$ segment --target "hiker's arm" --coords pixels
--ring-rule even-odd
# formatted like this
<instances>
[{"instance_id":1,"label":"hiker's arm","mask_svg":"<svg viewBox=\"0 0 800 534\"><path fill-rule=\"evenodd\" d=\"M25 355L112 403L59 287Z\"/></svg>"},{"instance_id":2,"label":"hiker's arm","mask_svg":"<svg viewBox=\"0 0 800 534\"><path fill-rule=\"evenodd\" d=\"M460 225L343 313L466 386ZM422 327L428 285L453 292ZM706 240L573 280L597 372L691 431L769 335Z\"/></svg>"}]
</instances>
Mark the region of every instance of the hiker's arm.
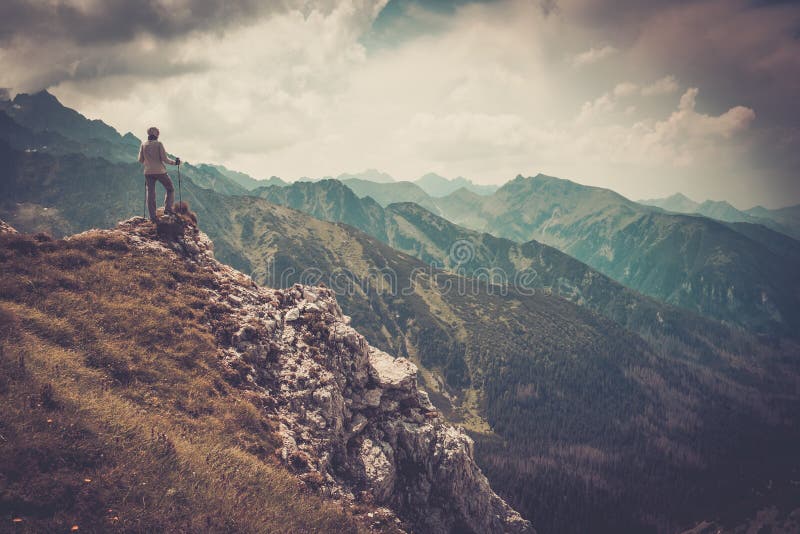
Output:
<instances>
[{"instance_id":1,"label":"hiker's arm","mask_svg":"<svg viewBox=\"0 0 800 534\"><path fill-rule=\"evenodd\" d=\"M143 145L140 145L139 153L138 156L138 160L140 163L144 163L145 159L144 161Z\"/></svg>"},{"instance_id":2,"label":"hiker's arm","mask_svg":"<svg viewBox=\"0 0 800 534\"><path fill-rule=\"evenodd\" d=\"M172 165L176 165L176 161L171 159L168 157L165 149L163 144L159 143L160 147L160 153L162 162L165 163Z\"/></svg>"}]
</instances>

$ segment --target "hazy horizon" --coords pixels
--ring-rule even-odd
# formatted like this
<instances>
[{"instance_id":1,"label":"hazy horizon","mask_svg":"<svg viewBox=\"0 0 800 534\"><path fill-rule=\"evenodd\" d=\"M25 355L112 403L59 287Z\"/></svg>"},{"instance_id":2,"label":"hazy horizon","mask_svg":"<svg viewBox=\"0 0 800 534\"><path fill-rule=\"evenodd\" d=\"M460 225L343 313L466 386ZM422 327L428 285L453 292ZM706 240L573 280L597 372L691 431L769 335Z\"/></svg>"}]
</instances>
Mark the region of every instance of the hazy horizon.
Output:
<instances>
[{"instance_id":1,"label":"hazy horizon","mask_svg":"<svg viewBox=\"0 0 800 534\"><path fill-rule=\"evenodd\" d=\"M290 181L378 169L400 180L414 180L431 171L451 179L460 175L478 184L502 184L518 175L533 176L539 173L611 189L633 200L666 197L679 192L695 200L726 200L741 210L758 205L774 208L800 203L800 111L793 103L800 84L800 6L785 2L761 0L638 3L625 0L610 5L589 0L552 1L376 0L262 3L240 0L218 7L193 0L155 2L142 7L74 0L57 5L44 0L9 3L0 8L0 84L10 95L47 89L68 106L141 138L149 125L159 125L167 149L189 161L217 163L262 179L274 175Z\"/></svg>"}]
</instances>

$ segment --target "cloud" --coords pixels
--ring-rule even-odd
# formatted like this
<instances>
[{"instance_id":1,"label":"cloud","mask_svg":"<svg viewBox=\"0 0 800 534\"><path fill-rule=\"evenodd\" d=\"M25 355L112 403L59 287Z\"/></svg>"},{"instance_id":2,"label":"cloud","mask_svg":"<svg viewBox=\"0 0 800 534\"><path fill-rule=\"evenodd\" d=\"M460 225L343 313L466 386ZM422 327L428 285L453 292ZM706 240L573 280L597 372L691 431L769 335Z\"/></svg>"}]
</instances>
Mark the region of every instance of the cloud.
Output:
<instances>
[{"instance_id":1,"label":"cloud","mask_svg":"<svg viewBox=\"0 0 800 534\"><path fill-rule=\"evenodd\" d=\"M397 133L405 139L415 138L416 143L425 154L436 159L447 160L466 160L489 157L501 157L510 153L519 153L527 148L530 143L528 124L519 116L512 114L456 113L441 115L426 113L419 113L412 118L407 128Z\"/></svg>"},{"instance_id":2,"label":"cloud","mask_svg":"<svg viewBox=\"0 0 800 534\"><path fill-rule=\"evenodd\" d=\"M640 96L649 96L673 92L678 89L677 81L671 76L666 76L646 86L627 81L617 83L611 91L604 93L593 100L587 101L582 105L577 121L584 122L593 118L603 118L603 116L620 109L619 102L624 99ZM636 113L636 106L630 104L625 106L623 111L627 116Z\"/></svg>"},{"instance_id":3,"label":"cloud","mask_svg":"<svg viewBox=\"0 0 800 534\"><path fill-rule=\"evenodd\" d=\"M695 163L698 159L718 157L720 153L729 151L725 141L748 129L756 116L752 109L738 105L718 115L700 113L696 110L697 88L689 88L680 98L677 108L665 119L639 121L630 126L618 125L599 126L591 137L584 140L589 145L593 139L600 144L589 151L603 155L615 161L640 165L666 165L674 167L684 167Z\"/></svg>"},{"instance_id":4,"label":"cloud","mask_svg":"<svg viewBox=\"0 0 800 534\"><path fill-rule=\"evenodd\" d=\"M270 13L281 11L287 7L287 1L231 0L220 2L205 0L150 0L137 2L122 0L5 0L0 7L0 42L18 39L47 40L64 40L82 44L100 43L104 44L126 42L144 34L166 39L172 39L195 30L219 30L231 24L251 21Z\"/></svg>"},{"instance_id":5,"label":"cloud","mask_svg":"<svg viewBox=\"0 0 800 534\"><path fill-rule=\"evenodd\" d=\"M736 198L768 203L790 196L773 194L767 183L788 183L786 176L796 176L797 122L776 128L765 110L795 82L792 72L779 77L775 66L792 64L783 40L760 28L747 31L737 18L748 14L745 4L723 9L719 0L643 3L624 0L626 8L613 10L592 0L563 0L547 9L530 0L454 1L450 10L428 9L424 2L413 2L408 18L431 21L421 32L385 15L381 32L373 32L373 23L386 6L385 0L293 1L249 16L230 14L217 24L193 21L189 13L175 33L135 29L125 39L101 41L101 34L80 40L54 30L52 39L26 39L22 28L0 46L0 86L31 90L47 86L67 104L139 136L150 123L160 125L167 148L190 161L216 161L258 176L325 176L374 166L402 179L413 179L431 170L450 176L463 175L480 182L502 182L519 173L532 175L540 171L618 190L633 197L651 197L680 188L696 198L719 197L731 190ZM773 8L760 8L755 20L777 30L792 18L783 11L779 25ZM666 42L660 24L672 27L674 43ZM740 40L752 39L749 47L770 52L754 55ZM192 6L196 0L171 0L172 6ZM792 117L791 99L782 98L786 116ZM704 40L700 27L709 27L714 41ZM703 91L688 90L677 82L684 79ZM737 54L748 61L754 56L758 64L741 66ZM729 72L751 81L730 80ZM584 52L564 58L564 50Z\"/></svg>"},{"instance_id":6,"label":"cloud","mask_svg":"<svg viewBox=\"0 0 800 534\"><path fill-rule=\"evenodd\" d=\"M673 76L669 75L664 77L641 89L641 94L645 96L661 95L674 93L679 89L679 85L677 81Z\"/></svg>"},{"instance_id":7,"label":"cloud","mask_svg":"<svg viewBox=\"0 0 800 534\"><path fill-rule=\"evenodd\" d=\"M625 97L633 95L639 93L640 89L638 85L630 82L621 82L614 87L613 93L615 97Z\"/></svg>"},{"instance_id":8,"label":"cloud","mask_svg":"<svg viewBox=\"0 0 800 534\"><path fill-rule=\"evenodd\" d=\"M747 129L756 116L752 109L742 106L735 106L717 117L696 112L696 99L699 92L698 88L689 88L680 98L678 110L671 115L668 120L657 125L656 130L660 131L665 137L673 138L679 136L685 136L684 138L696 139L700 137L718 136L726 139L743 130Z\"/></svg>"},{"instance_id":9,"label":"cloud","mask_svg":"<svg viewBox=\"0 0 800 534\"><path fill-rule=\"evenodd\" d=\"M593 64L612 56L618 52L617 48L608 45L598 48L593 47L572 57L571 63L575 66L581 66Z\"/></svg>"}]
</instances>

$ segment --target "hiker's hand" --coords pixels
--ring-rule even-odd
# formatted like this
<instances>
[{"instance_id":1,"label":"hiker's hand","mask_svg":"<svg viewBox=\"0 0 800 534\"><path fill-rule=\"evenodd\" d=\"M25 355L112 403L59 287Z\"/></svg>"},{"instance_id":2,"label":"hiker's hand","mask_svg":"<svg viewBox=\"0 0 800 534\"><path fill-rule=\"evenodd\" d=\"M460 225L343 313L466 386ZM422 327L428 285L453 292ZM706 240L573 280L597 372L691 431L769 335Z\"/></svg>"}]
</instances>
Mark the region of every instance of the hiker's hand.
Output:
<instances>
[{"instance_id":1,"label":"hiker's hand","mask_svg":"<svg viewBox=\"0 0 800 534\"><path fill-rule=\"evenodd\" d=\"M176 165L178 165L178 167L181 163L181 161L179 157L176 157Z\"/></svg>"}]
</instances>

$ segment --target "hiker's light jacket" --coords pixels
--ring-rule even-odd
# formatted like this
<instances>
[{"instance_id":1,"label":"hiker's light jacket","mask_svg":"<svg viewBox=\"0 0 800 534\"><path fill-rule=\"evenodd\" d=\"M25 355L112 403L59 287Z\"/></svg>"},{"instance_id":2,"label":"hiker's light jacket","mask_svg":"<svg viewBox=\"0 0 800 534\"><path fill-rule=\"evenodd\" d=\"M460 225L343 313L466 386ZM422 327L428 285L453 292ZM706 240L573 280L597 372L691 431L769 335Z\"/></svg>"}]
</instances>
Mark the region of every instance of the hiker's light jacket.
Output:
<instances>
[{"instance_id":1,"label":"hiker's light jacket","mask_svg":"<svg viewBox=\"0 0 800 534\"><path fill-rule=\"evenodd\" d=\"M148 140L141 144L138 158L139 162L144 164L144 174L165 174L166 170L165 163L175 165L176 161L169 158L162 143L157 140Z\"/></svg>"}]
</instances>

